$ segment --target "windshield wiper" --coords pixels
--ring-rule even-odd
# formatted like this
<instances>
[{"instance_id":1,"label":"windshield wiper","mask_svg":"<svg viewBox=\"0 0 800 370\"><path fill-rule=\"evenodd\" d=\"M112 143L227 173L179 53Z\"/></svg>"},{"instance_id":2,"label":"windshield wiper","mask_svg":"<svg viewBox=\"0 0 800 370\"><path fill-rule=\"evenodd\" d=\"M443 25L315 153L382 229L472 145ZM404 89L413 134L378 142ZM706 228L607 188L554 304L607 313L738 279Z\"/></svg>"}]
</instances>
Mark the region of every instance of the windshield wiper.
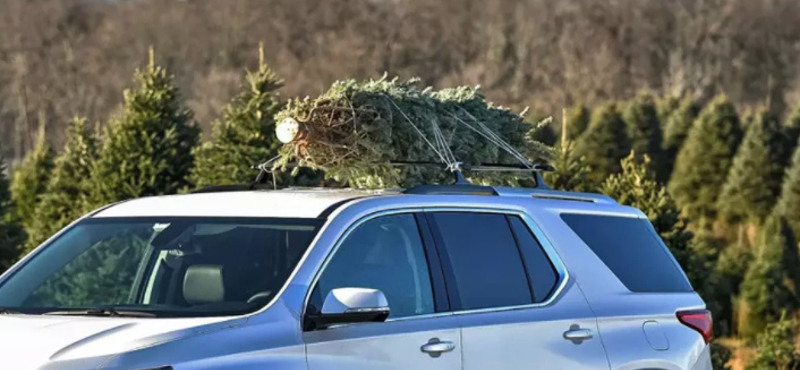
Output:
<instances>
[{"instance_id":1,"label":"windshield wiper","mask_svg":"<svg viewBox=\"0 0 800 370\"><path fill-rule=\"evenodd\" d=\"M66 310L45 312L43 315L65 315L88 316L111 317L157 317L155 313L145 311L129 310L118 310L114 308L92 308L88 309L82 309Z\"/></svg>"}]
</instances>

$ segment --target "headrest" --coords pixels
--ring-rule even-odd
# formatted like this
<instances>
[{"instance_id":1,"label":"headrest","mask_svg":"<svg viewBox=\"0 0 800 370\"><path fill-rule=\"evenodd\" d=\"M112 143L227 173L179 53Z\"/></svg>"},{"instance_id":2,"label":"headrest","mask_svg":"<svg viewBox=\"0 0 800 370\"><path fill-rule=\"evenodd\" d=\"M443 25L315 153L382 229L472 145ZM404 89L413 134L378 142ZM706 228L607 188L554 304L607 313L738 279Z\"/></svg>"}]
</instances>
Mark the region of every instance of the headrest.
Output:
<instances>
[{"instance_id":1,"label":"headrest","mask_svg":"<svg viewBox=\"0 0 800 370\"><path fill-rule=\"evenodd\" d=\"M186 301L191 304L200 304L222 302L225 297L225 291L222 270L222 266L216 265L195 265L189 267L186 272L183 285L183 294Z\"/></svg>"}]
</instances>

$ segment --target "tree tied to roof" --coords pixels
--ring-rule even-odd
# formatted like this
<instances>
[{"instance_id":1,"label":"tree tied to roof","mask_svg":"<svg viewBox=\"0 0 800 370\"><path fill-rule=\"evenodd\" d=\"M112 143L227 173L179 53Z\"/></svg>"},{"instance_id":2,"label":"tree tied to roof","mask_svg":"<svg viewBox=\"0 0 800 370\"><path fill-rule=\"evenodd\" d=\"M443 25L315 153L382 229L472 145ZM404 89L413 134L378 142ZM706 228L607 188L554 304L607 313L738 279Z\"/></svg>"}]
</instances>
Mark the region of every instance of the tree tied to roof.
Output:
<instances>
[{"instance_id":1,"label":"tree tied to roof","mask_svg":"<svg viewBox=\"0 0 800 370\"><path fill-rule=\"evenodd\" d=\"M327 177L362 188L407 187L423 183L447 183L453 180L442 168L456 161L471 165L492 163L517 164L525 160L524 155L533 158L549 158L552 149L540 142L524 139L532 127L524 121L524 116L488 102L477 87L461 87L439 90L420 88L418 78L405 81L383 78L366 81L346 80L334 83L330 89L319 97L291 100L275 119L279 122L296 122L300 128L293 139L280 150L282 157L274 166L281 169L294 160L300 166L324 170ZM441 169L410 166L399 168L392 166L392 161L427 162L443 163ZM514 183L512 176L493 176L495 182ZM526 153L520 158L508 153L503 147L513 148L519 153Z\"/></svg>"}]
</instances>

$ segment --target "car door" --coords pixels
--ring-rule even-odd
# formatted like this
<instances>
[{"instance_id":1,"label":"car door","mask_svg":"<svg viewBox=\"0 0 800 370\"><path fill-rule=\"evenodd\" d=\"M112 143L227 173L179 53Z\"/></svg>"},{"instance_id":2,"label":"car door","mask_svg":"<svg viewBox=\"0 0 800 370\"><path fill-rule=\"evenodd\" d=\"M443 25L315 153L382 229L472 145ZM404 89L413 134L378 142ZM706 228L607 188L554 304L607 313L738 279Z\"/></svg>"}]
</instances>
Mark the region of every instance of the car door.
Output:
<instances>
[{"instance_id":1,"label":"car door","mask_svg":"<svg viewBox=\"0 0 800 370\"><path fill-rule=\"evenodd\" d=\"M452 308L462 328L463 370L494 369L513 370L531 369L548 370L593 370L609 368L607 357L598 334L596 320L579 288L569 280L567 271L544 238L524 215L487 212L428 212L427 217L439 248Z\"/></svg>"},{"instance_id":2,"label":"car door","mask_svg":"<svg viewBox=\"0 0 800 370\"><path fill-rule=\"evenodd\" d=\"M357 369L420 369L461 370L461 348L460 329L457 321L450 311L443 280L442 270L429 231L420 228L417 219L422 216L411 213L400 213L374 217L360 222L350 230L328 259L314 284L306 312L318 312L324 299L333 288L368 288L381 290L387 298L391 312L386 322L343 325L321 330L305 327L303 336L307 349L307 362L310 370Z\"/></svg>"}]
</instances>

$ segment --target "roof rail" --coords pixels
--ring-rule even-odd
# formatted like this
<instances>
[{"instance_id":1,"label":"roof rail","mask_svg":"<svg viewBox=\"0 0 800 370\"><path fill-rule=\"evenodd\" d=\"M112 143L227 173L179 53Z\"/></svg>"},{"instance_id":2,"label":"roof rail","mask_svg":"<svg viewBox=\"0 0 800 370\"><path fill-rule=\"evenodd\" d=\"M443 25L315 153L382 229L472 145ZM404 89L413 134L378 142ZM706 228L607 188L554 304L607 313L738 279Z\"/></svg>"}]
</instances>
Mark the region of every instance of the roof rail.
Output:
<instances>
[{"instance_id":1,"label":"roof rail","mask_svg":"<svg viewBox=\"0 0 800 370\"><path fill-rule=\"evenodd\" d=\"M223 192L249 191L254 190L271 190L274 188L271 186L266 186L262 184L236 184L232 185L216 185L208 186L198 189L189 192L192 194L210 193Z\"/></svg>"}]
</instances>

